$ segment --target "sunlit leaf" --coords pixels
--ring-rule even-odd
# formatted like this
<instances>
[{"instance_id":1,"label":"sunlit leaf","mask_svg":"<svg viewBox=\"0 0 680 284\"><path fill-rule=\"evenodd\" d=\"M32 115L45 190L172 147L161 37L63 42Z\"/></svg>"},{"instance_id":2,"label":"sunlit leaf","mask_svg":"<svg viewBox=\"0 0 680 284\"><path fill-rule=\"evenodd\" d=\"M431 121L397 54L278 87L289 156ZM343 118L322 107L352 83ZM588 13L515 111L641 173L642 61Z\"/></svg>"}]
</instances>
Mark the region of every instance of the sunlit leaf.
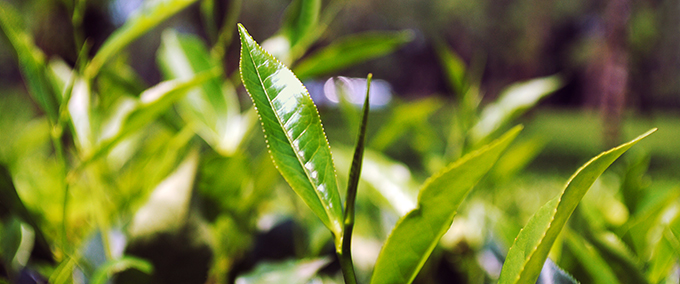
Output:
<instances>
[{"instance_id":1,"label":"sunlit leaf","mask_svg":"<svg viewBox=\"0 0 680 284\"><path fill-rule=\"evenodd\" d=\"M621 155L631 147L642 139L655 131L655 128L629 142L605 152L592 159L583 166L571 177L562 193L541 207L531 218L525 227L520 232L509 251L499 279L499 284L512 283L531 283L535 282L552 246L563 227L582 198L598 177Z\"/></svg>"},{"instance_id":2,"label":"sunlit leaf","mask_svg":"<svg viewBox=\"0 0 680 284\"><path fill-rule=\"evenodd\" d=\"M182 98L188 91L204 82L221 74L218 69L212 69L208 71L204 71L189 79L177 79L162 82L148 89L141 94L139 101L129 101L120 107L120 111L114 114L115 118L101 133L99 143L99 147L93 151L91 155L85 156L83 163L85 164L107 153L119 142L124 138L152 122L178 100Z\"/></svg>"},{"instance_id":3,"label":"sunlit leaf","mask_svg":"<svg viewBox=\"0 0 680 284\"><path fill-rule=\"evenodd\" d=\"M265 51L252 39L243 26L239 25L242 46L240 66L241 78L258 112L272 159L282 175L293 189L322 221L336 236L336 240L341 239L343 211L338 191L334 165L327 140L317 110L306 89L290 70Z\"/></svg>"},{"instance_id":4,"label":"sunlit leaf","mask_svg":"<svg viewBox=\"0 0 680 284\"><path fill-rule=\"evenodd\" d=\"M302 59L293 69L299 78L304 79L311 77L326 75L330 73L350 66L367 60L382 56L394 51L404 44L412 40L413 36L411 32L405 31L400 32L367 32L362 34L352 35L339 39L319 51L312 54Z\"/></svg>"},{"instance_id":5,"label":"sunlit leaf","mask_svg":"<svg viewBox=\"0 0 680 284\"><path fill-rule=\"evenodd\" d=\"M391 233L382 249L374 270L371 283L411 283L418 273L441 238L451 226L454 217L459 206L475 184L480 180L493 165L503 151L513 140L522 128L516 126L502 137L488 145L461 158L427 180L420 191L417 208L401 218Z\"/></svg>"},{"instance_id":6,"label":"sunlit leaf","mask_svg":"<svg viewBox=\"0 0 680 284\"><path fill-rule=\"evenodd\" d=\"M80 79L78 79L73 87L71 95L68 104L68 108L74 130L77 143L82 152L82 153L89 154L93 146L93 138L91 117L90 113L91 109L91 100L90 87L87 81Z\"/></svg>"},{"instance_id":7,"label":"sunlit leaf","mask_svg":"<svg viewBox=\"0 0 680 284\"><path fill-rule=\"evenodd\" d=\"M148 237L160 232L171 232L180 228L186 222L199 158L198 150L194 149L187 156L177 169L166 178L154 189L145 205L140 208L136 213L129 228L130 235L134 238L141 237Z\"/></svg>"},{"instance_id":8,"label":"sunlit leaf","mask_svg":"<svg viewBox=\"0 0 680 284\"><path fill-rule=\"evenodd\" d=\"M56 88L52 84L48 78L45 54L34 44L32 36L26 31L22 22L20 13L17 11L5 1L0 2L0 26L17 53L19 66L30 93L33 98L42 108L52 122L56 122L58 117L59 104L58 104Z\"/></svg>"},{"instance_id":9,"label":"sunlit leaf","mask_svg":"<svg viewBox=\"0 0 680 284\"><path fill-rule=\"evenodd\" d=\"M550 76L511 85L503 91L495 102L488 105L484 108L477 124L472 127L470 134L474 142L482 141L488 136L496 131L501 127L517 117L536 104L542 98L560 88L562 83L558 76Z\"/></svg>"},{"instance_id":10,"label":"sunlit leaf","mask_svg":"<svg viewBox=\"0 0 680 284\"><path fill-rule=\"evenodd\" d=\"M105 63L122 49L136 39L173 15L177 13L198 0L153 0L151 1L146 1L141 8L131 15L124 25L115 31L105 42L85 69L85 74L86 78L91 78L95 77Z\"/></svg>"},{"instance_id":11,"label":"sunlit leaf","mask_svg":"<svg viewBox=\"0 0 680 284\"><path fill-rule=\"evenodd\" d=\"M277 283L300 284L307 284L316 275L317 271L324 267L330 262L328 259L322 258L323 259L303 260L292 260L279 263L264 263L260 264L251 272L237 278L235 282L237 284L266 284Z\"/></svg>"},{"instance_id":12,"label":"sunlit leaf","mask_svg":"<svg viewBox=\"0 0 680 284\"><path fill-rule=\"evenodd\" d=\"M180 114L190 124L195 125L197 134L201 137L219 153L227 156L233 154L242 139L254 122L248 115L241 116L239 103L235 88L227 81L222 82L219 76L203 83L201 88L196 88L191 91L183 98L178 103ZM158 63L167 79L187 79L192 77L197 73L215 68L219 68L220 64L208 54L208 50L200 38L190 35L180 35L172 30L167 30L163 33L161 46L158 51Z\"/></svg>"},{"instance_id":13,"label":"sunlit leaf","mask_svg":"<svg viewBox=\"0 0 680 284\"><path fill-rule=\"evenodd\" d=\"M139 258L128 256L118 259L109 260L96 270L93 276L90 281L90 283L95 284L106 284L109 279L115 274L129 269L136 269L150 275L153 271L153 265L149 262L145 260Z\"/></svg>"}]
</instances>

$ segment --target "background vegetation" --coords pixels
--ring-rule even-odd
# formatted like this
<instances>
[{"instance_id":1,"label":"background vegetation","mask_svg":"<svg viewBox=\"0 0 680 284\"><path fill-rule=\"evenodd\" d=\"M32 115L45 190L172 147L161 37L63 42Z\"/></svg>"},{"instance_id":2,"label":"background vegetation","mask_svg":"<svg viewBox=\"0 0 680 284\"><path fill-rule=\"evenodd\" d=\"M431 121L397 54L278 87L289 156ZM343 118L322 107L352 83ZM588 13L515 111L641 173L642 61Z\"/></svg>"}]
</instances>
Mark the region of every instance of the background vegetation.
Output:
<instances>
[{"instance_id":1,"label":"background vegetation","mask_svg":"<svg viewBox=\"0 0 680 284\"><path fill-rule=\"evenodd\" d=\"M542 275L571 283L572 277L583 283L677 283L680 273L680 192L676 173L680 168L680 116L680 39L677 1L573 1L551 0L471 1L446 0L424 1L215 1L167 0L163 1L33 0L0 2L0 97L0 207L1 281L23 283L231 283L342 283L331 234L282 178L270 160L254 109L238 75L240 45L236 22L242 22L256 41L290 68L303 81L319 110L337 169L339 189L345 188L361 112L367 73L374 73L364 166L357 199L353 254L359 283L369 283L380 250L398 219L415 207L420 184L452 162L495 139L516 124L524 123L524 130L460 206L455 221L415 279L415 283L496 283L503 260L519 231L540 207L561 192L570 175L590 158L655 126L660 130L634 147L595 182L556 241Z\"/></svg>"}]
</instances>

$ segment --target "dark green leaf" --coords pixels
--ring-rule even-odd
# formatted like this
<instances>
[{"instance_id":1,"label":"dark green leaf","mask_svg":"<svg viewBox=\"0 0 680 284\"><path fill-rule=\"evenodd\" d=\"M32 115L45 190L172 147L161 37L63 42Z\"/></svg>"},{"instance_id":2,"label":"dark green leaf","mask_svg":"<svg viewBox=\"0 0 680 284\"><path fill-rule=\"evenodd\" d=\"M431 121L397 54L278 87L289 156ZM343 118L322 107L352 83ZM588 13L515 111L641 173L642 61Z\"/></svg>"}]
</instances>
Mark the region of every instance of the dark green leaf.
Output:
<instances>
[{"instance_id":1,"label":"dark green leaf","mask_svg":"<svg viewBox=\"0 0 680 284\"><path fill-rule=\"evenodd\" d=\"M42 108L53 123L57 121L58 117L59 104L57 98L57 88L53 86L48 77L45 55L38 47L36 47L30 34L24 29L24 25L21 20L21 15L12 7L7 2L3 1L0 4L0 26L17 53L19 66L23 77L27 84L30 94Z\"/></svg>"},{"instance_id":2,"label":"dark green leaf","mask_svg":"<svg viewBox=\"0 0 680 284\"><path fill-rule=\"evenodd\" d=\"M600 175L621 155L640 140L654 132L653 129L629 142L605 152L592 159L583 166L571 177L562 193L544 205L531 218L526 226L520 232L509 251L499 279L499 283L531 283L535 282L554 242L568 219L586 192Z\"/></svg>"},{"instance_id":3,"label":"dark green leaf","mask_svg":"<svg viewBox=\"0 0 680 284\"><path fill-rule=\"evenodd\" d=\"M85 69L85 74L86 78L94 78L105 63L122 49L136 39L173 15L198 0L156 0L145 2L142 7L133 14L122 27L116 30L105 42Z\"/></svg>"},{"instance_id":4,"label":"dark green leaf","mask_svg":"<svg viewBox=\"0 0 680 284\"><path fill-rule=\"evenodd\" d=\"M288 38L291 47L295 46L298 42L314 29L318 23L321 4L321 0L293 0L286 10L285 16L282 28L283 34Z\"/></svg>"},{"instance_id":5,"label":"dark green leaf","mask_svg":"<svg viewBox=\"0 0 680 284\"><path fill-rule=\"evenodd\" d=\"M593 283L608 284L613 284L620 283L611 267L608 265L606 260L601 257L597 250L578 234L571 231L567 230L566 242L567 246L585 269L589 273L593 280Z\"/></svg>"},{"instance_id":6,"label":"dark green leaf","mask_svg":"<svg viewBox=\"0 0 680 284\"><path fill-rule=\"evenodd\" d=\"M241 78L258 112L271 156L277 168L292 188L335 235L337 240L341 240L343 211L338 191L335 170L329 146L317 110L306 89L290 70L265 51L252 39L243 26L239 25L242 46L240 66Z\"/></svg>"},{"instance_id":7,"label":"dark green leaf","mask_svg":"<svg viewBox=\"0 0 680 284\"><path fill-rule=\"evenodd\" d=\"M337 40L321 50L304 58L296 65L294 69L299 78L304 79L311 77L324 75L350 66L364 61L385 55L395 50L404 44L412 40L413 36L411 32L405 31L400 32L369 32L345 37Z\"/></svg>"},{"instance_id":8,"label":"dark green leaf","mask_svg":"<svg viewBox=\"0 0 680 284\"><path fill-rule=\"evenodd\" d=\"M488 145L461 158L427 180L421 189L418 201L418 207L400 219L388 238L379 255L372 278L371 283L375 284L384 283L411 283L418 273L441 238L451 226L454 217L459 206L475 184L480 180L493 165L503 151L513 140L522 128L518 126L509 131L502 137Z\"/></svg>"}]
</instances>

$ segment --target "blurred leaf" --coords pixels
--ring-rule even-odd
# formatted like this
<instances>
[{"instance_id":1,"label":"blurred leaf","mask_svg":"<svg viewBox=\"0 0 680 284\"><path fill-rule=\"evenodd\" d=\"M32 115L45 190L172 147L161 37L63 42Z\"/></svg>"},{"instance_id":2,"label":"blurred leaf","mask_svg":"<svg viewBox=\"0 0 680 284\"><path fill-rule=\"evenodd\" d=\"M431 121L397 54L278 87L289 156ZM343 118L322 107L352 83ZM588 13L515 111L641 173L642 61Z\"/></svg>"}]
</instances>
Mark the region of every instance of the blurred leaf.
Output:
<instances>
[{"instance_id":1,"label":"blurred leaf","mask_svg":"<svg viewBox=\"0 0 680 284\"><path fill-rule=\"evenodd\" d=\"M293 68L298 77L304 80L310 77L321 76L350 66L371 59L382 56L394 51L404 44L411 41L413 37L412 33L408 31L403 31L399 32L368 32L344 37L333 42L324 48L304 58Z\"/></svg>"},{"instance_id":2,"label":"blurred leaf","mask_svg":"<svg viewBox=\"0 0 680 284\"><path fill-rule=\"evenodd\" d=\"M647 278L650 283L661 283L662 280L669 276L670 273L676 265L677 261L680 257L680 244L677 239L669 229L665 229L661 238L654 248L651 255L650 261L650 266L647 271Z\"/></svg>"},{"instance_id":3,"label":"blurred leaf","mask_svg":"<svg viewBox=\"0 0 680 284\"><path fill-rule=\"evenodd\" d=\"M122 27L118 29L107 39L88 65L84 72L86 78L94 78L105 63L127 45L171 16L198 0L154 0L152 1L145 1L142 7L136 11L129 18Z\"/></svg>"},{"instance_id":4,"label":"blurred leaf","mask_svg":"<svg viewBox=\"0 0 680 284\"><path fill-rule=\"evenodd\" d=\"M210 69L212 70L202 72L189 79L177 79L162 82L144 91L140 96L139 101L134 101L121 105L119 111L114 114L114 120L102 131L99 146L91 155L84 157L81 167L111 150L120 141L132 133L137 131L154 120L170 107L175 102L183 97L188 91L204 82L221 74L218 69Z\"/></svg>"},{"instance_id":5,"label":"blurred leaf","mask_svg":"<svg viewBox=\"0 0 680 284\"><path fill-rule=\"evenodd\" d=\"M248 115L241 116L238 98L234 88L227 80L222 84L221 76L205 81L200 88L195 88L179 101L179 111L183 118L191 125L195 125L197 134L201 137L219 153L228 156L233 154L243 138L252 125ZM178 35L174 30L167 30L163 33L161 46L158 51L158 63L167 79L187 79L202 71L219 68L220 64L209 55L207 49L201 39L192 35Z\"/></svg>"},{"instance_id":6,"label":"blurred leaf","mask_svg":"<svg viewBox=\"0 0 680 284\"><path fill-rule=\"evenodd\" d=\"M50 262L54 261L49 245L41 229L36 222L22 201L17 192L11 176L9 172L4 165L0 165L0 218L4 219L9 216L15 216L20 220L28 224L33 228L34 234L34 241L32 255L37 258ZM3 247L5 244L5 240L3 236ZM2 255L6 255L4 249ZM2 235L7 234L4 231Z\"/></svg>"},{"instance_id":7,"label":"blurred leaf","mask_svg":"<svg viewBox=\"0 0 680 284\"><path fill-rule=\"evenodd\" d=\"M503 182L515 176L520 171L526 167L543 149L547 143L546 139L539 136L535 136L521 141L517 141L512 145L508 149L499 159L490 174L497 182Z\"/></svg>"},{"instance_id":8,"label":"blurred leaf","mask_svg":"<svg viewBox=\"0 0 680 284\"><path fill-rule=\"evenodd\" d=\"M150 275L153 271L153 265L149 262L145 260L138 258L130 256L125 256L119 259L109 260L95 271L94 275L90 281L90 283L95 284L106 284L109 279L115 274L129 269L136 269Z\"/></svg>"},{"instance_id":9,"label":"blurred leaf","mask_svg":"<svg viewBox=\"0 0 680 284\"><path fill-rule=\"evenodd\" d=\"M235 282L237 284L270 284L277 283L300 284L307 284L316 275L317 271L327 265L331 260L322 257L321 259L303 260L291 260L279 263L261 263L251 272L237 278Z\"/></svg>"},{"instance_id":10,"label":"blurred leaf","mask_svg":"<svg viewBox=\"0 0 680 284\"><path fill-rule=\"evenodd\" d=\"M306 89L290 70L265 51L252 39L243 26L239 24L242 45L240 67L242 80L258 112L272 160L288 183L312 210L334 234L337 241L341 240L343 211L338 189L331 152L317 110Z\"/></svg>"},{"instance_id":11,"label":"blurred leaf","mask_svg":"<svg viewBox=\"0 0 680 284\"><path fill-rule=\"evenodd\" d=\"M428 125L428 119L434 112L442 107L442 103L439 99L432 97L428 97L420 100L401 104L394 109L388 121L375 135L370 144L372 148L378 151L382 151L399 139L413 126Z\"/></svg>"},{"instance_id":12,"label":"blurred leaf","mask_svg":"<svg viewBox=\"0 0 680 284\"><path fill-rule=\"evenodd\" d=\"M536 283L537 284L575 284L579 283L569 274L556 265L551 259L547 259L541 271L541 273Z\"/></svg>"},{"instance_id":13,"label":"blurred leaf","mask_svg":"<svg viewBox=\"0 0 680 284\"><path fill-rule=\"evenodd\" d=\"M74 258L66 257L66 259L61 262L55 269L50 276L48 283L53 284L69 284L74 283L73 275L77 262Z\"/></svg>"},{"instance_id":14,"label":"blurred leaf","mask_svg":"<svg viewBox=\"0 0 680 284\"><path fill-rule=\"evenodd\" d=\"M598 177L621 155L640 140L657 130L653 129L629 142L605 152L592 159L583 166L571 177L562 193L541 207L531 218L519 234L509 251L499 279L499 284L510 283L531 283L536 280L552 246L566 222L582 198Z\"/></svg>"},{"instance_id":15,"label":"blurred leaf","mask_svg":"<svg viewBox=\"0 0 680 284\"><path fill-rule=\"evenodd\" d=\"M51 122L57 122L58 116L59 104L57 100L57 89L49 79L45 56L45 54L34 44L32 36L25 30L21 14L6 2L4 1L0 3L0 26L16 51L20 70L32 97L41 107L44 110Z\"/></svg>"},{"instance_id":16,"label":"blurred leaf","mask_svg":"<svg viewBox=\"0 0 680 284\"><path fill-rule=\"evenodd\" d=\"M436 41L435 48L439 57L439 61L443 68L448 80L447 81L452 89L460 99L465 95L469 86L466 76L467 76L466 66L465 62L442 41Z\"/></svg>"},{"instance_id":17,"label":"blurred leaf","mask_svg":"<svg viewBox=\"0 0 680 284\"><path fill-rule=\"evenodd\" d=\"M22 239L21 222L15 218L7 218L10 220L7 222L3 222L0 226L0 260L3 262L0 264L6 264L5 268L10 268L14 258L18 251L19 250Z\"/></svg>"},{"instance_id":18,"label":"blurred leaf","mask_svg":"<svg viewBox=\"0 0 680 284\"><path fill-rule=\"evenodd\" d=\"M643 191L647 185L648 181L646 175L651 160L651 156L644 153L640 153L629 158L627 162L627 167L622 179L621 189L622 197L630 213L631 212L636 212L643 199L645 191Z\"/></svg>"},{"instance_id":19,"label":"blurred leaf","mask_svg":"<svg viewBox=\"0 0 680 284\"><path fill-rule=\"evenodd\" d=\"M91 151L93 146L93 139L91 115L90 116L91 106L91 100L90 87L87 81L81 79L77 79L73 88L68 104L68 108L72 123L76 140L76 144L84 155L88 155Z\"/></svg>"},{"instance_id":20,"label":"blurred leaf","mask_svg":"<svg viewBox=\"0 0 680 284\"><path fill-rule=\"evenodd\" d=\"M298 42L314 29L316 28L319 19L319 15L321 7L321 0L293 0L289 6L286 9L282 26L282 33L287 37L291 47L295 46Z\"/></svg>"},{"instance_id":21,"label":"blurred leaf","mask_svg":"<svg viewBox=\"0 0 680 284\"><path fill-rule=\"evenodd\" d=\"M569 230L566 230L567 234L566 238L566 244L570 250L592 278L594 284L613 284L620 283L611 267L608 264L606 260L601 257L598 251L594 248L584 239L577 234Z\"/></svg>"},{"instance_id":22,"label":"blurred leaf","mask_svg":"<svg viewBox=\"0 0 680 284\"><path fill-rule=\"evenodd\" d=\"M486 173L493 165L500 155L522 129L518 126L509 131L504 136L484 147L461 158L427 180L421 189L418 201L418 207L399 220L383 247L376 263L372 278L370 283L411 283L418 273L441 238L451 226L455 214L459 206L472 188Z\"/></svg>"},{"instance_id":23,"label":"blurred leaf","mask_svg":"<svg viewBox=\"0 0 680 284\"><path fill-rule=\"evenodd\" d=\"M527 110L532 107L542 98L560 88L562 83L558 76L554 75L514 84L503 90L495 102L488 105L483 109L479 120L476 125L472 127L470 135L474 143L482 141L497 130L522 114Z\"/></svg>"},{"instance_id":24,"label":"blurred leaf","mask_svg":"<svg viewBox=\"0 0 680 284\"><path fill-rule=\"evenodd\" d=\"M154 190L145 205L140 208L135 214L129 228L130 235L134 238L145 237L149 237L156 233L172 231L179 229L186 222L198 164L199 154L197 149L193 149L175 171L162 181Z\"/></svg>"},{"instance_id":25,"label":"blurred leaf","mask_svg":"<svg viewBox=\"0 0 680 284\"><path fill-rule=\"evenodd\" d=\"M414 182L408 167L400 162L394 161L380 153L366 149L362 168L361 180L369 184L371 189L378 193L382 200L374 200L374 204L386 204L393 208L400 218L416 207L416 198L415 194L411 194L411 186ZM334 158L338 165L338 170L341 175L346 175L351 164L351 153L350 148L346 148L339 145L333 145ZM377 196L373 193L370 197Z\"/></svg>"}]
</instances>

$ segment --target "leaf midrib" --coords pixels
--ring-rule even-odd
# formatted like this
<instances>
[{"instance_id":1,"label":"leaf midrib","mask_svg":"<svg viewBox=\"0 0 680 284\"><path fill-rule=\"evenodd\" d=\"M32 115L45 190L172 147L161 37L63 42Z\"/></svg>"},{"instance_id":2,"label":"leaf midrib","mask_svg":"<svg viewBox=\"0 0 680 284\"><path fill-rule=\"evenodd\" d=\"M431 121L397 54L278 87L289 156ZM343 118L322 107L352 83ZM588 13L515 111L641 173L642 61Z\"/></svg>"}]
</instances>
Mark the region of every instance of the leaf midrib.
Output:
<instances>
[{"instance_id":1,"label":"leaf midrib","mask_svg":"<svg viewBox=\"0 0 680 284\"><path fill-rule=\"evenodd\" d=\"M287 139L289 145L294 149L294 153L296 158L300 164L303 170L308 181L312 186L317 197L323 208L329 223L330 227L335 227L335 222L331 219L331 215L322 197L319 193L314 182L311 180L311 176L307 169L304 165L304 163L299 154L297 148L294 144L289 135L285 130L282 125L286 123L282 121L282 120L278 113L274 108L273 103L258 69L258 66L255 62L252 54L248 48L246 51L249 54L250 60L254 67L256 75L265 95L270 106L271 107L276 118L279 123L279 126ZM334 232L338 229L334 228L330 229L335 233L339 234L342 232ZM306 129L299 135L302 136ZM281 64L280 62L276 61L276 64ZM260 47L255 46L256 49ZM318 148L314 150L317 152ZM264 54L268 54L265 51ZM273 59L277 60L276 58Z\"/></svg>"}]
</instances>

